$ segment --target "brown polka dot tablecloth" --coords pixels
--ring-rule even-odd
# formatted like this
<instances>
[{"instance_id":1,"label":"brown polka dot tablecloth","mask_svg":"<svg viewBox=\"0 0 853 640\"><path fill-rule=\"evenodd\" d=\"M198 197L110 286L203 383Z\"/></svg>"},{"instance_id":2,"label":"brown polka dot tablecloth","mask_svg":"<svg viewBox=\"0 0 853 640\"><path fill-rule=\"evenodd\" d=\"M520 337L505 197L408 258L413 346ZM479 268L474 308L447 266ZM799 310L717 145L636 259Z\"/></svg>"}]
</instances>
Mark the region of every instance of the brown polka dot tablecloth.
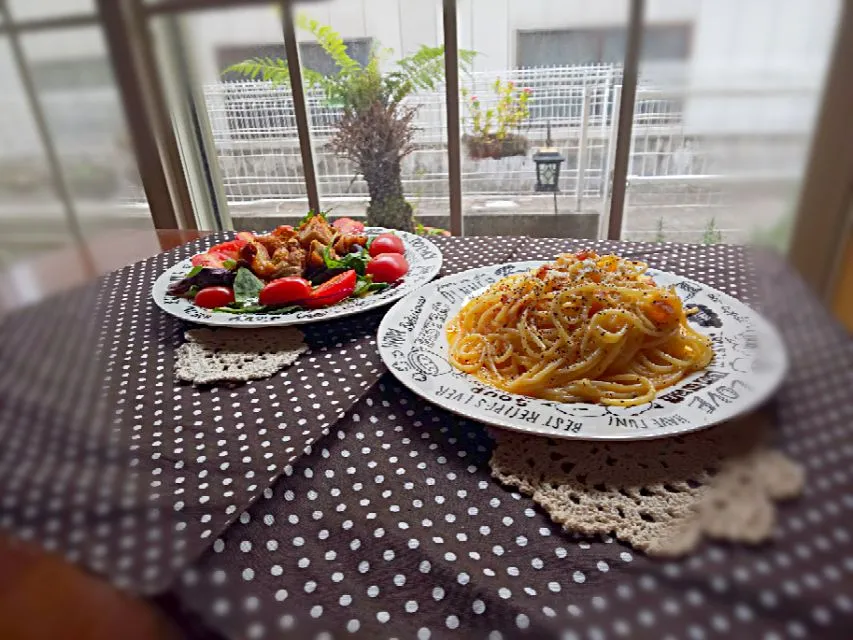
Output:
<instances>
[{"instance_id":1,"label":"brown polka dot tablecloth","mask_svg":"<svg viewBox=\"0 0 853 640\"><path fill-rule=\"evenodd\" d=\"M776 540L757 549L707 543L682 561L653 561L608 538L587 539L566 534L529 500L492 480L488 465L492 444L484 425L456 417L415 397L387 373L303 456L223 533L194 565L183 571L171 594L182 610L228 638L479 638L493 640L525 637L600 640L610 638L764 638L853 638L853 403L853 344L782 261L760 254L751 261L740 247L543 240L468 238L446 240L444 250L464 252L482 266L494 261L496 247L506 248L510 259L548 259L561 252L588 246L648 261L652 266L696 278L761 308L779 326L790 349L791 373L774 404L777 446L807 467L808 477L804 498L779 508Z\"/></svg>"},{"instance_id":2,"label":"brown polka dot tablecloth","mask_svg":"<svg viewBox=\"0 0 853 640\"><path fill-rule=\"evenodd\" d=\"M333 426L385 371L375 347L375 335L382 311L302 327L309 349L294 365L269 378L235 386L195 387L177 382L172 372L176 350L188 325L160 311L149 297L152 283L165 268L223 239L219 233L107 275L94 284L65 293L0 320L0 528L59 553L127 589L144 594L161 593L188 566L281 475L290 476L299 457L312 454ZM514 241L482 253L483 245L435 239L444 250L444 273L508 259Z\"/></svg>"}]
</instances>

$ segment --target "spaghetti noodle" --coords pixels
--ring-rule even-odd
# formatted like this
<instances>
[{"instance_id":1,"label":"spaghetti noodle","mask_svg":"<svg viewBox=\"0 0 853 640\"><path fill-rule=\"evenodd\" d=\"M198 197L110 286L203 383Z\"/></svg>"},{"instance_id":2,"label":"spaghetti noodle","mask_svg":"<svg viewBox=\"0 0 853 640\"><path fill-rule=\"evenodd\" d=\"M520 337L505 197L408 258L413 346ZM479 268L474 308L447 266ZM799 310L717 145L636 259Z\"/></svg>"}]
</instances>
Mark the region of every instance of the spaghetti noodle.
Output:
<instances>
[{"instance_id":1,"label":"spaghetti noodle","mask_svg":"<svg viewBox=\"0 0 853 640\"><path fill-rule=\"evenodd\" d=\"M706 368L713 356L710 339L689 327L683 304L673 289L659 288L645 272L647 265L611 255L599 256L593 252L560 255L555 262L528 272L505 277L465 305L447 326L451 363L459 369L505 391L562 402L598 402L606 405L631 406L651 401L659 390L674 384L692 372Z\"/></svg>"}]
</instances>

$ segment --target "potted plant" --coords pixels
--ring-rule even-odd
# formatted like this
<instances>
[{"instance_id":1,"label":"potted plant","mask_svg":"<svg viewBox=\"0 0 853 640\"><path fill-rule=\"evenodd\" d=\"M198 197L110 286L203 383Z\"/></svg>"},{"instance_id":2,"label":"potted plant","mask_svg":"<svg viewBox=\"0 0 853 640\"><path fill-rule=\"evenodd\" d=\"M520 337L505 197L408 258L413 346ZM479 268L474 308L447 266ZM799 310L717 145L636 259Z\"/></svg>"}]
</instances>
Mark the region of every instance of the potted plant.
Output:
<instances>
[{"instance_id":1,"label":"potted plant","mask_svg":"<svg viewBox=\"0 0 853 640\"><path fill-rule=\"evenodd\" d=\"M522 156L527 154L529 140L518 132L522 123L528 119L529 115L528 105L532 91L528 88L519 88L511 81L503 81L498 77L492 85L497 101L494 107L484 108L478 96L470 94L464 87L461 93L466 102L471 124L471 133L463 135L463 141L472 160L488 158L497 159L510 156Z\"/></svg>"},{"instance_id":2,"label":"potted plant","mask_svg":"<svg viewBox=\"0 0 853 640\"><path fill-rule=\"evenodd\" d=\"M303 67L302 72L305 85L322 89L329 104L341 106L343 113L327 146L339 155L353 162L367 183L370 201L366 212L368 225L415 231L411 206L404 197L401 176L401 161L414 150L415 117L418 108L405 100L417 90L434 90L444 78L444 46L422 46L416 52L395 62L393 69L385 72L380 68L380 49L375 47L364 66L348 55L345 44L340 34L331 28L300 16L297 20L298 26L312 34L337 67L336 73L325 75ZM225 70L239 73L251 79L260 79L278 84L290 82L286 61L272 58L253 58L234 65ZM463 70L469 68L475 53L460 49L459 58Z\"/></svg>"}]
</instances>

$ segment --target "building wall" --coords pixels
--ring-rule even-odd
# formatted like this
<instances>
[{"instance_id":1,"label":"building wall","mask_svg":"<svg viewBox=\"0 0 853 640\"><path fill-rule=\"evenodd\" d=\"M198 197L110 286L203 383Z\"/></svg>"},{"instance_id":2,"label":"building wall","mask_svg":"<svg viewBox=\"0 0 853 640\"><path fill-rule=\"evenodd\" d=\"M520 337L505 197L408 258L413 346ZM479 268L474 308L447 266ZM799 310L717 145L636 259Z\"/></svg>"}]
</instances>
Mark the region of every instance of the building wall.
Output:
<instances>
[{"instance_id":1,"label":"building wall","mask_svg":"<svg viewBox=\"0 0 853 640\"><path fill-rule=\"evenodd\" d=\"M641 74L656 84L660 77L671 78L671 66L691 96L685 103L685 134L757 132L802 133L810 128L841 0L649 0L644 21L651 25L688 25L692 28L691 51L686 63L673 65L642 63ZM458 0L459 46L478 52L473 71L496 72L516 67L519 30L612 28L627 25L628 0L561 0ZM322 23L331 25L346 38L370 37L392 51L389 61L413 52L422 44L436 45L442 43L441 4L438 0L328 0L305 6L305 12ZM280 42L281 34L277 13L265 7L200 13L189 20L201 81L209 84L219 79L215 52L220 46L238 44L248 45ZM300 40L311 41L311 35L300 33Z\"/></svg>"},{"instance_id":2,"label":"building wall","mask_svg":"<svg viewBox=\"0 0 853 640\"><path fill-rule=\"evenodd\" d=\"M685 104L685 130L688 135L710 132L735 133L740 131L801 132L809 130L831 45L840 0L649 0L645 19L648 24L692 24L693 30L691 53L683 74L690 97ZM517 34L519 30L612 27L627 23L628 0L458 0L459 46L478 51L474 71L499 71L517 66ZM394 50L389 59L414 52L420 44L438 45L443 41L440 0L327 0L305 5L305 11L320 22L331 25L346 38L369 37ZM190 48L200 83L216 83L220 78L216 52L219 47L240 44L251 45L281 42L280 14L272 7L252 7L199 11L186 17ZM37 148L36 138L8 51L0 46L0 86L7 87L0 96L4 117L0 123L0 153L7 156ZM26 36L24 44L33 62L106 54L102 36L94 29L72 29ZM720 89L761 91L773 87L787 89L770 97L721 94ZM651 65L643 65L643 73L651 74ZM299 37L309 42L311 36L303 33Z\"/></svg>"},{"instance_id":3,"label":"building wall","mask_svg":"<svg viewBox=\"0 0 853 640\"><path fill-rule=\"evenodd\" d=\"M696 18L692 55L687 76L688 90L694 97L688 103L685 118L686 128L693 133L716 132L720 133L755 132L801 133L811 129L834 36L834 30L840 6L840 0L715 0L701 3ZM763 90L767 95L756 95Z\"/></svg>"}]
</instances>

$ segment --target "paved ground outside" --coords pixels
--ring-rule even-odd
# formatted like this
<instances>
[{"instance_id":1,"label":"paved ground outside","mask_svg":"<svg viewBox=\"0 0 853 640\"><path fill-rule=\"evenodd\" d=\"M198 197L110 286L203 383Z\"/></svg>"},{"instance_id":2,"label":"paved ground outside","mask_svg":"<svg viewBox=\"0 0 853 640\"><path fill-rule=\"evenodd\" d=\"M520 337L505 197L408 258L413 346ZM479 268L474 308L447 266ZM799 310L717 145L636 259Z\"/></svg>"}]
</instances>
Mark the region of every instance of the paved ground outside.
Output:
<instances>
[{"instance_id":1,"label":"paved ground outside","mask_svg":"<svg viewBox=\"0 0 853 640\"><path fill-rule=\"evenodd\" d=\"M711 194L704 192L673 194L633 194L629 191L624 219L624 239L648 241L663 240L676 242L697 243L713 241L740 244L762 241L767 237L782 234L793 213L794 196L788 187L775 192L766 190L760 194ZM463 197L463 214L498 213L510 216L522 216L529 213L549 213L554 211L554 201L551 195L505 197ZM308 201L280 201L232 206L232 216L254 216L297 215L305 211ZM322 206L332 208L334 215L364 216L365 200L323 201ZM447 214L449 205L446 199L428 199L412 200L416 215ZM557 216L568 216L577 210L575 197L557 196ZM587 198L582 201L581 211L601 214L605 206L600 198Z\"/></svg>"},{"instance_id":2,"label":"paved ground outside","mask_svg":"<svg viewBox=\"0 0 853 640\"><path fill-rule=\"evenodd\" d=\"M711 193L707 191L685 190L679 193L628 190L623 239L649 241L660 240L693 243L706 242L784 244L795 201L795 194L791 188L785 186L771 190L765 189L760 193ZM71 239L60 204L54 200L13 202L0 200L0 262L10 263L22 257L60 245ZM92 202L77 202L78 213L86 230L133 228L152 228L147 206L139 204ZM518 216L534 213L550 213L554 211L554 201L551 195L525 195L521 196L463 197L464 215L483 213ZM303 215L307 209L307 200L272 201L231 206L231 214L236 218L247 216L264 218L263 227L275 227L277 217ZM411 198L417 216L448 215L448 203L446 199ZM323 201L323 206L332 208L335 215L364 216L365 200ZM560 195L557 200L557 216L572 216L578 204L574 197ZM584 198L581 207L583 212L601 214L604 208L601 198Z\"/></svg>"}]
</instances>

